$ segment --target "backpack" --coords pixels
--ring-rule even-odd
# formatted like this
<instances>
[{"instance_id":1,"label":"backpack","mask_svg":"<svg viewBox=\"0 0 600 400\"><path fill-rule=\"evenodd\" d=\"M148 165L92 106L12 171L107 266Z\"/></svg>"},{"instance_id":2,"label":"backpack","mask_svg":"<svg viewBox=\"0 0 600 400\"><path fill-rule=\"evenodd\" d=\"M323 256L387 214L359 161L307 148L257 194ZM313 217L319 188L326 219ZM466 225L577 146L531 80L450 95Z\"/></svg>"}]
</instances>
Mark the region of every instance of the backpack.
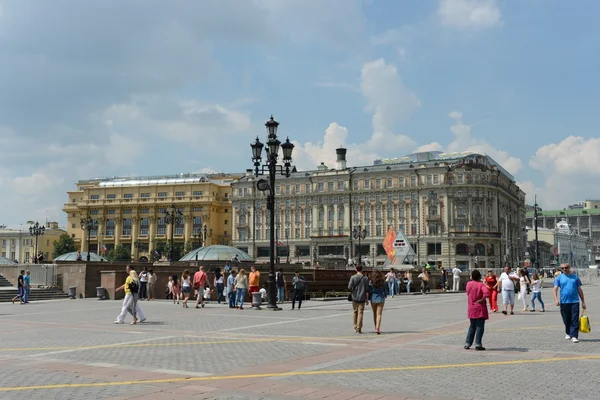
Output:
<instances>
[{"instance_id":1,"label":"backpack","mask_svg":"<svg viewBox=\"0 0 600 400\"><path fill-rule=\"evenodd\" d=\"M130 283L129 284L129 289L130 293L135 294L137 294L138 293L139 285L137 281L137 280L132 279Z\"/></svg>"},{"instance_id":2,"label":"backpack","mask_svg":"<svg viewBox=\"0 0 600 400\"><path fill-rule=\"evenodd\" d=\"M277 274L276 279L276 283L277 287L284 287L284 284L283 273L278 271Z\"/></svg>"}]
</instances>

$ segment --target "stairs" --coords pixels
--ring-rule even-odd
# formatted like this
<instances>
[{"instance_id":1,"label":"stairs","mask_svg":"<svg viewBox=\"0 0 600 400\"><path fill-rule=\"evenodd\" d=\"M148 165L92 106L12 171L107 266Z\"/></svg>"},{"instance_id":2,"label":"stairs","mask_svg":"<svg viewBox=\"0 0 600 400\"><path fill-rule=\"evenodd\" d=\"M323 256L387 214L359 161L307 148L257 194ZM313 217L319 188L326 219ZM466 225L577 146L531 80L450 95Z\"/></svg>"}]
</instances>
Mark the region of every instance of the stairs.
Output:
<instances>
[{"instance_id":1,"label":"stairs","mask_svg":"<svg viewBox=\"0 0 600 400\"><path fill-rule=\"evenodd\" d=\"M0 287L13 287L13 285L5 278L1 275L0 276Z\"/></svg>"},{"instance_id":2,"label":"stairs","mask_svg":"<svg viewBox=\"0 0 600 400\"><path fill-rule=\"evenodd\" d=\"M58 288L38 289L32 288L29 300L32 302L46 300L67 299L68 295L64 293ZM0 291L0 302L10 302L12 298L17 295L17 288L10 290L5 289Z\"/></svg>"}]
</instances>

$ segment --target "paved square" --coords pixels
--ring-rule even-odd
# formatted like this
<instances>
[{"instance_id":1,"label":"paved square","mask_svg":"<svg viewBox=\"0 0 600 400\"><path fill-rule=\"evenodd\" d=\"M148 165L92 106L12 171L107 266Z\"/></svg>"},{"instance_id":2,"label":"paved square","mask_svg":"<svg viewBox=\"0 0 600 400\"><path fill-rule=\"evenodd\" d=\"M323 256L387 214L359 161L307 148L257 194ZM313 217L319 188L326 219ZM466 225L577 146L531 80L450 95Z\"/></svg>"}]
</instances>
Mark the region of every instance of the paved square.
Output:
<instances>
[{"instance_id":1,"label":"paved square","mask_svg":"<svg viewBox=\"0 0 600 400\"><path fill-rule=\"evenodd\" d=\"M462 348L466 330L466 296L462 294L435 294L389 298L385 305L381 336L374 334L371 310L366 310L364 334L355 335L352 328L350 304L346 301L304 302L302 310L291 311L287 303L280 312L229 309L225 305L209 304L205 309L183 308L167 301L141 302L148 321L137 325L114 325L121 303L116 301L68 300L42 302L25 305L0 304L0 399L277 399L535 399L598 399L600 391L600 340L594 323L600 320L600 288L584 287L593 333L581 336L578 344L566 342L558 308L552 304L551 289L544 289L547 313L517 313L513 316L491 315L484 338L485 352L466 351Z\"/></svg>"}]
</instances>

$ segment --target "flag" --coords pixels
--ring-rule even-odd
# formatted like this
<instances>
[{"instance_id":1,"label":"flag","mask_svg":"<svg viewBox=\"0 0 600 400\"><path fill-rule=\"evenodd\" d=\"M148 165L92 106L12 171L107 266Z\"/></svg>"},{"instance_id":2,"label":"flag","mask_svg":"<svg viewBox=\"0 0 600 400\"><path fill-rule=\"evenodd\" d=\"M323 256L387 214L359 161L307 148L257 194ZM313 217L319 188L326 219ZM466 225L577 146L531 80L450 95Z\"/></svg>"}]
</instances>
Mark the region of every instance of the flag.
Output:
<instances>
[{"instance_id":1,"label":"flag","mask_svg":"<svg viewBox=\"0 0 600 400\"><path fill-rule=\"evenodd\" d=\"M103 252L106 252L107 250L106 246L104 244L102 247Z\"/></svg>"},{"instance_id":2,"label":"flag","mask_svg":"<svg viewBox=\"0 0 600 400\"><path fill-rule=\"evenodd\" d=\"M276 246L279 247L285 247L285 243L279 240L277 241L276 242Z\"/></svg>"}]
</instances>

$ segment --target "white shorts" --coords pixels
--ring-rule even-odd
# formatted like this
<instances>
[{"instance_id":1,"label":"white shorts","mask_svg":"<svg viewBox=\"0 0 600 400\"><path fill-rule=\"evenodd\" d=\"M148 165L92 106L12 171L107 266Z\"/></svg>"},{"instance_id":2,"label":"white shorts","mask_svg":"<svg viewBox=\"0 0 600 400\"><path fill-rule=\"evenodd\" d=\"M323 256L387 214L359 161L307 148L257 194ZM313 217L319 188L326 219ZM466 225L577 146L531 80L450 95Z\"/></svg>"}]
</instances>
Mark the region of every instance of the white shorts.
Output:
<instances>
[{"instance_id":1,"label":"white shorts","mask_svg":"<svg viewBox=\"0 0 600 400\"><path fill-rule=\"evenodd\" d=\"M503 304L508 305L514 305L515 296L515 292L514 289L510 290L507 290L503 289L502 292L502 296Z\"/></svg>"}]
</instances>

